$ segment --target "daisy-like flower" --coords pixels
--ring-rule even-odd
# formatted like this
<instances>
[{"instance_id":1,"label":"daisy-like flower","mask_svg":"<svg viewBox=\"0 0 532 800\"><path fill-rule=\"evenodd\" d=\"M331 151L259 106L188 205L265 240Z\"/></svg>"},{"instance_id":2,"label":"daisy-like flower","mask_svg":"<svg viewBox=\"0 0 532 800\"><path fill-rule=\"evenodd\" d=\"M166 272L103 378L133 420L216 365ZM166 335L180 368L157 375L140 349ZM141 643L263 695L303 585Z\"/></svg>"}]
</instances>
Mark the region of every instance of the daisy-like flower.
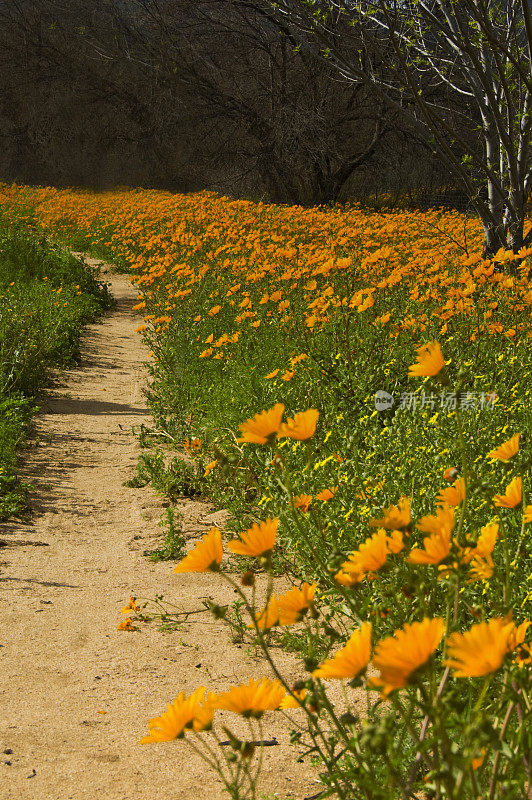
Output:
<instances>
[{"instance_id":1,"label":"daisy-like flower","mask_svg":"<svg viewBox=\"0 0 532 800\"><path fill-rule=\"evenodd\" d=\"M279 610L277 597L273 594L265 608L264 608L259 612L255 614L255 618L256 626L261 630L269 630L273 627L279 624ZM256 627L253 623L246 626L251 629Z\"/></svg>"},{"instance_id":2,"label":"daisy-like flower","mask_svg":"<svg viewBox=\"0 0 532 800\"><path fill-rule=\"evenodd\" d=\"M441 563L449 554L451 546L451 533L443 529L441 531L423 539L424 548L413 548L410 552L407 561L414 564L431 564L435 565Z\"/></svg>"},{"instance_id":3,"label":"daisy-like flower","mask_svg":"<svg viewBox=\"0 0 532 800\"><path fill-rule=\"evenodd\" d=\"M409 376L413 377L432 376L436 376L445 366L445 361L439 343L435 341L421 346L417 349L417 363L409 367Z\"/></svg>"},{"instance_id":4,"label":"daisy-like flower","mask_svg":"<svg viewBox=\"0 0 532 800\"><path fill-rule=\"evenodd\" d=\"M209 729L212 725L213 715L213 709L210 701L215 697L212 693L206 694L205 687L199 687L189 698L182 691L173 702L167 706L167 711L160 716L149 720L149 734L142 739L140 743L151 743L171 741L183 737L186 729L192 729L196 731Z\"/></svg>"},{"instance_id":5,"label":"daisy-like flower","mask_svg":"<svg viewBox=\"0 0 532 800\"><path fill-rule=\"evenodd\" d=\"M509 638L515 628L514 623L503 618L492 618L491 620L473 625L466 633L453 633L447 638L446 645L447 653L449 657L444 663L453 670L455 677L475 677L484 676L498 670L501 666L508 651Z\"/></svg>"},{"instance_id":6,"label":"daisy-like flower","mask_svg":"<svg viewBox=\"0 0 532 800\"><path fill-rule=\"evenodd\" d=\"M526 636L527 629L532 625L531 621L527 619L518 626L513 625L513 628L508 639L508 651L511 652L515 650L523 644Z\"/></svg>"},{"instance_id":7,"label":"daisy-like flower","mask_svg":"<svg viewBox=\"0 0 532 800\"><path fill-rule=\"evenodd\" d=\"M411 516L410 509L411 503L410 498L402 496L399 501L398 505L391 505L383 511L384 517L377 519L372 519L369 524L375 527L382 527L388 530L403 529L408 527L411 522Z\"/></svg>"},{"instance_id":8,"label":"daisy-like flower","mask_svg":"<svg viewBox=\"0 0 532 800\"><path fill-rule=\"evenodd\" d=\"M298 509L301 513L306 513L308 512L313 499L311 495L306 494L302 494L293 498L293 501L292 501L294 508Z\"/></svg>"},{"instance_id":9,"label":"daisy-like flower","mask_svg":"<svg viewBox=\"0 0 532 800\"><path fill-rule=\"evenodd\" d=\"M391 636L379 642L376 647L372 664L380 671L380 675L371 682L375 685L384 686L387 690L396 689L406 686L412 674L418 669L425 664L437 648L443 636L445 624L442 618L425 618L423 621L405 625Z\"/></svg>"},{"instance_id":10,"label":"daisy-like flower","mask_svg":"<svg viewBox=\"0 0 532 800\"><path fill-rule=\"evenodd\" d=\"M444 505L436 509L436 515L428 515L421 518L416 525L419 530L426 533L435 534L440 534L444 531L450 535L454 525L455 512L452 507Z\"/></svg>"},{"instance_id":11,"label":"daisy-like flower","mask_svg":"<svg viewBox=\"0 0 532 800\"><path fill-rule=\"evenodd\" d=\"M472 583L479 580L488 580L493 576L495 569L495 565L492 558L489 554L486 558L474 557L471 562L470 571L470 577L468 582Z\"/></svg>"},{"instance_id":12,"label":"daisy-like flower","mask_svg":"<svg viewBox=\"0 0 532 800\"><path fill-rule=\"evenodd\" d=\"M128 614L132 611L137 612L140 610L140 606L136 602L136 597L130 596L129 603L121 609L121 613Z\"/></svg>"},{"instance_id":13,"label":"daisy-like flower","mask_svg":"<svg viewBox=\"0 0 532 800\"><path fill-rule=\"evenodd\" d=\"M117 630L122 631L127 631L131 632L139 630L133 623L133 621L129 617L117 626Z\"/></svg>"},{"instance_id":14,"label":"daisy-like flower","mask_svg":"<svg viewBox=\"0 0 532 800\"><path fill-rule=\"evenodd\" d=\"M526 524L532 522L532 504L525 507L524 511L523 520Z\"/></svg>"},{"instance_id":15,"label":"daisy-like flower","mask_svg":"<svg viewBox=\"0 0 532 800\"><path fill-rule=\"evenodd\" d=\"M281 424L277 436L279 438L287 437L296 440L303 441L312 438L315 432L318 418L320 412L315 409L309 409L306 411L295 414L294 418L290 418L286 422Z\"/></svg>"},{"instance_id":16,"label":"daisy-like flower","mask_svg":"<svg viewBox=\"0 0 532 800\"><path fill-rule=\"evenodd\" d=\"M304 688L300 690L292 689L293 695L286 694L279 707L281 710L288 709L297 708L301 708L304 700L307 694Z\"/></svg>"},{"instance_id":17,"label":"daisy-like flower","mask_svg":"<svg viewBox=\"0 0 532 800\"><path fill-rule=\"evenodd\" d=\"M236 440L240 443L248 443L267 444L272 443L280 427L282 416L284 412L284 405L278 402L272 409L266 410L259 413L239 426L242 436Z\"/></svg>"},{"instance_id":18,"label":"daisy-like flower","mask_svg":"<svg viewBox=\"0 0 532 800\"><path fill-rule=\"evenodd\" d=\"M390 553L396 554L400 552L404 549L404 545L403 532L398 530L394 530L387 538L387 546Z\"/></svg>"},{"instance_id":19,"label":"daisy-like flower","mask_svg":"<svg viewBox=\"0 0 532 800\"><path fill-rule=\"evenodd\" d=\"M347 588L350 588L363 581L365 574L362 569L355 570L354 566L353 564L352 571L347 572L341 569L334 575L334 580L341 585Z\"/></svg>"},{"instance_id":20,"label":"daisy-like flower","mask_svg":"<svg viewBox=\"0 0 532 800\"><path fill-rule=\"evenodd\" d=\"M215 696L211 704L213 708L231 711L247 718L252 717L258 719L263 715L265 711L278 709L285 696L285 691L280 681L264 678L260 681L251 678L248 684L243 684L238 687L233 687L227 692Z\"/></svg>"},{"instance_id":21,"label":"daisy-like flower","mask_svg":"<svg viewBox=\"0 0 532 800\"><path fill-rule=\"evenodd\" d=\"M493 498L494 505L500 507L509 508L513 508L520 504L522 500L522 481L520 476L515 476L507 487L504 495L495 495Z\"/></svg>"},{"instance_id":22,"label":"daisy-like flower","mask_svg":"<svg viewBox=\"0 0 532 800\"><path fill-rule=\"evenodd\" d=\"M215 571L222 561L223 554L223 550L220 530L213 526L210 531L202 537L202 540L185 557L173 570L177 573Z\"/></svg>"},{"instance_id":23,"label":"daisy-like flower","mask_svg":"<svg viewBox=\"0 0 532 800\"><path fill-rule=\"evenodd\" d=\"M321 491L320 493L316 495L316 499L321 501L326 502L332 499L338 491L338 487L331 487Z\"/></svg>"},{"instance_id":24,"label":"daisy-like flower","mask_svg":"<svg viewBox=\"0 0 532 800\"><path fill-rule=\"evenodd\" d=\"M440 505L457 506L465 499L465 482L463 478L458 478L453 484L453 485L440 491L437 498L437 503Z\"/></svg>"},{"instance_id":25,"label":"daisy-like flower","mask_svg":"<svg viewBox=\"0 0 532 800\"><path fill-rule=\"evenodd\" d=\"M276 518L272 519L268 518L265 522L256 523L249 529L240 535L240 539L233 540L228 543L228 547L232 552L237 554L257 557L266 555L272 551L275 543L279 524L279 519Z\"/></svg>"},{"instance_id":26,"label":"daisy-like flower","mask_svg":"<svg viewBox=\"0 0 532 800\"><path fill-rule=\"evenodd\" d=\"M308 610L313 608L315 594L317 587L316 583L310 585L305 581L300 588L295 587L277 598L280 625L288 625L296 623L306 614Z\"/></svg>"},{"instance_id":27,"label":"daisy-like flower","mask_svg":"<svg viewBox=\"0 0 532 800\"><path fill-rule=\"evenodd\" d=\"M388 538L385 530L381 529L370 537L354 551L349 555L348 560L341 565L341 569L348 574L353 571L356 573L371 573L376 571L382 567L386 561L389 553L388 544Z\"/></svg>"},{"instance_id":28,"label":"daisy-like flower","mask_svg":"<svg viewBox=\"0 0 532 800\"><path fill-rule=\"evenodd\" d=\"M328 659L313 672L313 677L324 679L352 679L365 669L369 662L371 654L371 623L364 622L359 629L355 630L344 647L335 654L332 658Z\"/></svg>"},{"instance_id":29,"label":"daisy-like flower","mask_svg":"<svg viewBox=\"0 0 532 800\"><path fill-rule=\"evenodd\" d=\"M507 461L517 453L519 449L519 442L520 434L518 433L513 436L498 447L489 452L487 458L502 460L500 461Z\"/></svg>"}]
</instances>

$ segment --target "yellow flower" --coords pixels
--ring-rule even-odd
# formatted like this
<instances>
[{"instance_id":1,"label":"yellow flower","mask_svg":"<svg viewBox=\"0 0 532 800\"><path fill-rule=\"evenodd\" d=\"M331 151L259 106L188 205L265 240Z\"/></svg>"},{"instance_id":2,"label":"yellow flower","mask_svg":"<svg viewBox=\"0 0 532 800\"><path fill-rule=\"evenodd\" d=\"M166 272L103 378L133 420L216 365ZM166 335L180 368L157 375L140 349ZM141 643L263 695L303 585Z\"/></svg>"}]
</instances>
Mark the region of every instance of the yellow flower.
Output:
<instances>
[{"instance_id":1,"label":"yellow flower","mask_svg":"<svg viewBox=\"0 0 532 800\"><path fill-rule=\"evenodd\" d=\"M463 478L458 478L453 484L453 485L440 491L438 495L437 501L439 505L457 506L465 499L465 482Z\"/></svg>"},{"instance_id":2,"label":"yellow flower","mask_svg":"<svg viewBox=\"0 0 532 800\"><path fill-rule=\"evenodd\" d=\"M440 618L426 618L421 622L415 622L411 624L405 624L402 629L396 630L394 634L378 643L373 660L373 665L380 671L380 675L372 683L383 686L387 689L396 689L406 686L411 675L426 662L438 647L444 632L444 620Z\"/></svg>"},{"instance_id":3,"label":"yellow flower","mask_svg":"<svg viewBox=\"0 0 532 800\"><path fill-rule=\"evenodd\" d=\"M519 440L520 434L516 434L508 440L488 453L488 458L501 460L502 461L507 461L517 453L519 449Z\"/></svg>"},{"instance_id":4,"label":"yellow flower","mask_svg":"<svg viewBox=\"0 0 532 800\"><path fill-rule=\"evenodd\" d=\"M313 608L315 594L317 587L316 583L310 585L305 581L300 588L295 587L285 593L277 598L280 625L288 625L293 624L299 621L309 609Z\"/></svg>"},{"instance_id":5,"label":"yellow flower","mask_svg":"<svg viewBox=\"0 0 532 800\"><path fill-rule=\"evenodd\" d=\"M306 494L302 494L293 498L293 504L294 508L299 509L303 513L307 513L309 509L313 499L311 495Z\"/></svg>"},{"instance_id":6,"label":"yellow flower","mask_svg":"<svg viewBox=\"0 0 532 800\"><path fill-rule=\"evenodd\" d=\"M302 441L310 439L315 433L317 422L319 415L319 411L315 409L309 409L306 411L295 414L294 418L291 418L281 425L277 434L278 438L286 437L297 440Z\"/></svg>"},{"instance_id":7,"label":"yellow flower","mask_svg":"<svg viewBox=\"0 0 532 800\"><path fill-rule=\"evenodd\" d=\"M532 522L532 504L527 506L524 510L524 514L523 519L524 523L528 523Z\"/></svg>"},{"instance_id":8,"label":"yellow flower","mask_svg":"<svg viewBox=\"0 0 532 800\"><path fill-rule=\"evenodd\" d=\"M402 496L397 506L391 505L383 511L384 515L381 519L372 519L369 525L386 528L388 530L402 529L408 527L411 521L410 507L411 503L409 498Z\"/></svg>"},{"instance_id":9,"label":"yellow flower","mask_svg":"<svg viewBox=\"0 0 532 800\"><path fill-rule=\"evenodd\" d=\"M513 623L503 618L494 618L488 621L476 624L464 633L453 633L447 638L446 647L449 658L445 661L445 665L452 668L456 677L475 677L487 675L499 669L503 662L508 651L509 638L515 627Z\"/></svg>"},{"instance_id":10,"label":"yellow flower","mask_svg":"<svg viewBox=\"0 0 532 800\"><path fill-rule=\"evenodd\" d=\"M364 572L364 573L376 571L382 567L386 561L389 553L387 535L385 529L381 529L370 537L354 551L349 555L348 560L341 565L341 569L347 573L354 571L355 573Z\"/></svg>"},{"instance_id":11,"label":"yellow flower","mask_svg":"<svg viewBox=\"0 0 532 800\"><path fill-rule=\"evenodd\" d=\"M265 522L256 523L244 533L240 534L240 539L236 539L229 542L228 547L233 553L250 556L261 556L271 552L275 544L279 521L277 518L272 519L268 518Z\"/></svg>"},{"instance_id":12,"label":"yellow flower","mask_svg":"<svg viewBox=\"0 0 532 800\"><path fill-rule=\"evenodd\" d=\"M500 507L513 508L520 504L522 499L522 484L521 477L517 476L510 483L507 487L504 495L495 495L493 498L494 505Z\"/></svg>"},{"instance_id":13,"label":"yellow flower","mask_svg":"<svg viewBox=\"0 0 532 800\"><path fill-rule=\"evenodd\" d=\"M213 694L206 695L205 687L199 687L188 699L183 691L173 702L167 706L167 711L160 716L149 720L149 734L141 739L141 743L165 742L184 737L185 729L193 729L197 731L209 729L212 725L213 715L213 709L210 702L213 698Z\"/></svg>"},{"instance_id":14,"label":"yellow flower","mask_svg":"<svg viewBox=\"0 0 532 800\"><path fill-rule=\"evenodd\" d=\"M261 681L251 679L248 684L243 684L238 687L231 687L230 691L215 696L212 702L212 708L228 710L246 717L253 717L259 719L265 711L278 709L285 695L285 691L279 680L272 681L264 677Z\"/></svg>"},{"instance_id":15,"label":"yellow flower","mask_svg":"<svg viewBox=\"0 0 532 800\"><path fill-rule=\"evenodd\" d=\"M346 645L331 658L326 660L320 667L313 672L313 677L324 679L352 679L366 668L371 656L371 623L364 622L350 637Z\"/></svg>"},{"instance_id":16,"label":"yellow flower","mask_svg":"<svg viewBox=\"0 0 532 800\"><path fill-rule=\"evenodd\" d=\"M222 560L223 554L223 550L220 530L213 526L210 531L202 537L202 541L197 544L173 570L177 573L213 571L218 567Z\"/></svg>"},{"instance_id":17,"label":"yellow flower","mask_svg":"<svg viewBox=\"0 0 532 800\"><path fill-rule=\"evenodd\" d=\"M417 363L409 367L409 376L413 377L426 376L435 376L445 367L445 361L439 343L435 341L417 348Z\"/></svg>"},{"instance_id":18,"label":"yellow flower","mask_svg":"<svg viewBox=\"0 0 532 800\"><path fill-rule=\"evenodd\" d=\"M284 410L284 405L278 402L272 409L266 410L259 413L239 426L243 436L236 441L247 443L267 444L273 441L281 424L281 421Z\"/></svg>"}]
</instances>

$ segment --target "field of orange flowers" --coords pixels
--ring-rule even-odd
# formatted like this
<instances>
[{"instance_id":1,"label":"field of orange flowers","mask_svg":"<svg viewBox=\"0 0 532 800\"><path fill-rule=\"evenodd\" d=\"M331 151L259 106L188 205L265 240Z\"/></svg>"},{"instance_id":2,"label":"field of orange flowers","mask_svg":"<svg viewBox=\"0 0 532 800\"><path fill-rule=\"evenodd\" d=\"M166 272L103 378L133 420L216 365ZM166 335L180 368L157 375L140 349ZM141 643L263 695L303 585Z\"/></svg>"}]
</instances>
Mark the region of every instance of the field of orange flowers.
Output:
<instances>
[{"instance_id":1,"label":"field of orange flowers","mask_svg":"<svg viewBox=\"0 0 532 800\"><path fill-rule=\"evenodd\" d=\"M143 456L140 472L170 491L203 492L231 512L229 528L244 532L230 543L232 573L242 566L242 584L233 584L278 683L251 683L214 699L201 688L190 699L180 695L166 714L153 720L147 741L162 741L211 728L215 708L255 718L274 708L303 710L304 721L293 737L320 757L325 795L343 798L525 798L531 790L530 657L527 634L532 595L531 500L532 250L482 259L479 222L456 212L277 207L204 193L184 195L142 190L94 193L3 186L0 203L6 213L36 224L69 244L97 252L130 269L139 288L137 308L145 313L139 330L151 347L149 396L158 442L188 453L189 461L161 459L154 448ZM255 797L255 780L249 764L255 748L235 738L224 779L232 797ZM223 555L222 537L214 528L175 571L219 570ZM269 591L266 606L257 609L248 592L259 572L285 573L300 584L281 598ZM347 692L342 717L335 711L321 680L351 681L344 688L365 686L369 698L364 722ZM296 688L284 685L271 653L272 638L303 656L302 679ZM213 612L240 626L240 616L213 605ZM361 680L372 655L377 681ZM435 656L444 638L447 660Z\"/></svg>"}]
</instances>

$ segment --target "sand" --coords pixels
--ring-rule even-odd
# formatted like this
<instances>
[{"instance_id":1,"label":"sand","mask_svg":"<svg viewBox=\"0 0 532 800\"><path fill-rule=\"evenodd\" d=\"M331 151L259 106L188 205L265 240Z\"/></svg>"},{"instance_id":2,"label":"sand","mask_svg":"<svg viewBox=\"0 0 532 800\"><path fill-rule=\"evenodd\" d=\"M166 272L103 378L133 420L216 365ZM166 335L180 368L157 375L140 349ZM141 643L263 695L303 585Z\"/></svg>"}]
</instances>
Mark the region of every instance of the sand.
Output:
<instances>
[{"instance_id":1,"label":"sand","mask_svg":"<svg viewBox=\"0 0 532 800\"><path fill-rule=\"evenodd\" d=\"M205 685L219 691L254 677L271 676L266 663L247 646L232 643L229 629L206 613L195 614L173 631L161 631L157 622L142 625L137 632L118 632L122 608L131 594L144 598L162 594L183 610L202 610L205 597L230 604L235 596L218 575L175 575L172 562L151 563L142 552L160 546L162 533L158 525L166 503L149 488L133 489L122 486L132 475L140 452L132 427L151 423L144 396L148 354L135 329L142 320L130 310L138 294L126 276L106 273L118 306L100 324L88 325L83 338L81 364L62 375L44 398L36 422L37 442L25 453L23 475L35 486L32 496L33 515L30 525L13 522L2 525L0 555L0 800L155 800L227 797L220 780L182 741L141 746L149 718L159 715L179 692ZM298 764L289 739L289 724L272 713L264 718L265 737L276 737L280 744L266 749L259 796L300 799L318 793L320 788L308 764ZM192 543L214 524L223 524L224 514L206 502L185 499L178 505L187 539ZM295 660L286 655L279 655L287 670L298 676Z\"/></svg>"}]
</instances>

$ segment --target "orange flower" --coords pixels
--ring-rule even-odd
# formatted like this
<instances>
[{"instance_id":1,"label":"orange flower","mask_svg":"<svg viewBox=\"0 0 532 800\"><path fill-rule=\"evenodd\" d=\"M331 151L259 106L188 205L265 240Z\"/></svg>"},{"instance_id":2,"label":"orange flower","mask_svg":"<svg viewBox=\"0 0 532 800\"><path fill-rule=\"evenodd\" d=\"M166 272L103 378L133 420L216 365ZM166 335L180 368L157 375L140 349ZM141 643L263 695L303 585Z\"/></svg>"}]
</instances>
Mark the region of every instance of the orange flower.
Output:
<instances>
[{"instance_id":1,"label":"orange flower","mask_svg":"<svg viewBox=\"0 0 532 800\"><path fill-rule=\"evenodd\" d=\"M273 442L281 424L282 416L284 412L284 405L278 402L272 409L266 410L259 413L239 426L243 436L236 440L240 443L247 443L268 444Z\"/></svg>"},{"instance_id":2,"label":"orange flower","mask_svg":"<svg viewBox=\"0 0 532 800\"><path fill-rule=\"evenodd\" d=\"M436 509L436 514L422 517L418 522L416 527L423 532L430 533L439 534L443 532L450 534L454 525L454 521L455 513L453 508L445 505Z\"/></svg>"},{"instance_id":3,"label":"orange flower","mask_svg":"<svg viewBox=\"0 0 532 800\"><path fill-rule=\"evenodd\" d=\"M244 533L240 534L240 539L236 539L229 542L228 547L233 553L250 556L262 556L272 551L275 543L279 522L277 518L272 519L268 518L265 522L256 523Z\"/></svg>"},{"instance_id":4,"label":"orange flower","mask_svg":"<svg viewBox=\"0 0 532 800\"><path fill-rule=\"evenodd\" d=\"M291 418L281 425L277 434L278 438L286 437L300 441L310 439L315 433L317 421L319 416L319 411L315 409L309 409L306 411L295 414L294 418Z\"/></svg>"},{"instance_id":5,"label":"orange flower","mask_svg":"<svg viewBox=\"0 0 532 800\"><path fill-rule=\"evenodd\" d=\"M517 476L510 483L507 487L504 495L495 495L493 498L494 505L500 507L513 508L520 504L522 500L522 484L521 477Z\"/></svg>"},{"instance_id":6,"label":"orange flower","mask_svg":"<svg viewBox=\"0 0 532 800\"><path fill-rule=\"evenodd\" d=\"M128 614L132 611L137 612L140 610L140 606L136 602L136 597L130 596L129 603L121 609L121 613Z\"/></svg>"},{"instance_id":7,"label":"orange flower","mask_svg":"<svg viewBox=\"0 0 532 800\"><path fill-rule=\"evenodd\" d=\"M496 459L504 461L507 461L517 453L519 449L519 440L520 434L518 433L513 436L498 447L492 450L487 457L492 459Z\"/></svg>"},{"instance_id":8,"label":"orange flower","mask_svg":"<svg viewBox=\"0 0 532 800\"><path fill-rule=\"evenodd\" d=\"M445 665L452 668L456 677L475 677L487 675L499 669L503 662L508 651L509 639L515 628L514 623L503 618L494 618L488 621L476 624L464 633L453 633L447 639L446 645L449 658L445 661Z\"/></svg>"},{"instance_id":9,"label":"orange flower","mask_svg":"<svg viewBox=\"0 0 532 800\"><path fill-rule=\"evenodd\" d=\"M203 477L207 477L210 473L216 466L218 462L219 461L215 460L206 465Z\"/></svg>"},{"instance_id":10,"label":"orange flower","mask_svg":"<svg viewBox=\"0 0 532 800\"><path fill-rule=\"evenodd\" d=\"M279 624L279 610L277 598L274 594L268 602L265 608L261 611L255 614L255 622L257 627L261 630L269 630ZM247 627L251 629L255 628L255 624L249 624Z\"/></svg>"},{"instance_id":11,"label":"orange flower","mask_svg":"<svg viewBox=\"0 0 532 800\"><path fill-rule=\"evenodd\" d=\"M438 504L441 505L457 506L464 500L466 487L465 486L465 482L463 478L458 478L453 484L453 485L444 489L439 492L437 500Z\"/></svg>"},{"instance_id":12,"label":"orange flower","mask_svg":"<svg viewBox=\"0 0 532 800\"><path fill-rule=\"evenodd\" d=\"M364 579L365 575L364 571L360 568L355 570L354 565L353 566L348 573L342 569L334 575L334 580L341 585L347 588L350 588L359 583Z\"/></svg>"},{"instance_id":13,"label":"orange flower","mask_svg":"<svg viewBox=\"0 0 532 800\"><path fill-rule=\"evenodd\" d=\"M425 537L423 541L424 549L416 548L412 549L407 559L408 563L419 564L438 564L442 561L449 555L451 544L451 537L450 532L443 530L438 533L433 534L429 537Z\"/></svg>"},{"instance_id":14,"label":"orange flower","mask_svg":"<svg viewBox=\"0 0 532 800\"><path fill-rule=\"evenodd\" d=\"M279 373L279 369L277 368L272 371L265 376L265 379L271 379L275 378L278 373Z\"/></svg>"},{"instance_id":15,"label":"orange flower","mask_svg":"<svg viewBox=\"0 0 532 800\"><path fill-rule=\"evenodd\" d=\"M524 512L523 519L524 523L528 523L532 522L532 505L528 505L524 510Z\"/></svg>"},{"instance_id":16,"label":"orange flower","mask_svg":"<svg viewBox=\"0 0 532 800\"><path fill-rule=\"evenodd\" d=\"M402 529L408 527L411 521L411 517L410 510L411 502L409 498L402 496L401 497L397 506L392 505L384 510L384 517L377 519L372 519L369 524L373 526L382 527L388 530Z\"/></svg>"},{"instance_id":17,"label":"orange flower","mask_svg":"<svg viewBox=\"0 0 532 800\"><path fill-rule=\"evenodd\" d=\"M443 619L439 618L430 619L426 618L421 622L415 622L411 624L405 624L402 629L396 630L393 635L379 642L375 649L373 664L380 671L380 675L371 682L375 685L383 686L388 690L401 688L406 686L412 674L418 669L425 664L438 647L444 632L445 624Z\"/></svg>"},{"instance_id":18,"label":"orange flower","mask_svg":"<svg viewBox=\"0 0 532 800\"><path fill-rule=\"evenodd\" d=\"M311 495L306 494L302 494L293 498L293 504L294 508L299 509L303 514L308 512L313 499Z\"/></svg>"},{"instance_id":19,"label":"orange flower","mask_svg":"<svg viewBox=\"0 0 532 800\"><path fill-rule=\"evenodd\" d=\"M354 572L357 574L361 572L366 573L376 571L382 567L386 561L389 553L387 536L385 529L381 529L370 537L354 551L349 555L348 560L341 565L341 569L346 573Z\"/></svg>"},{"instance_id":20,"label":"orange flower","mask_svg":"<svg viewBox=\"0 0 532 800\"><path fill-rule=\"evenodd\" d=\"M300 690L294 689L292 691L292 695L287 694L280 704L279 708L282 710L296 708L301 708L304 704L303 702L307 694L304 688Z\"/></svg>"},{"instance_id":21,"label":"orange flower","mask_svg":"<svg viewBox=\"0 0 532 800\"><path fill-rule=\"evenodd\" d=\"M313 609L314 605L314 599L317 586L316 582L310 585L305 581L300 588L293 588L277 598L280 625L289 625L298 622L306 614L309 609Z\"/></svg>"},{"instance_id":22,"label":"orange flower","mask_svg":"<svg viewBox=\"0 0 532 800\"><path fill-rule=\"evenodd\" d=\"M127 631L131 632L136 631L139 629L135 626L134 626L132 621L128 616L128 618L117 626L117 630L122 631Z\"/></svg>"},{"instance_id":23,"label":"orange flower","mask_svg":"<svg viewBox=\"0 0 532 800\"><path fill-rule=\"evenodd\" d=\"M217 695L212 701L212 708L223 709L239 714L247 718L252 717L258 719L263 715L265 711L278 709L285 695L285 691L281 684L278 680L272 681L264 677L261 681L251 679L248 684L242 684L238 687L232 687L228 692Z\"/></svg>"},{"instance_id":24,"label":"orange flower","mask_svg":"<svg viewBox=\"0 0 532 800\"><path fill-rule=\"evenodd\" d=\"M332 499L338 491L338 487L331 487L321 491L320 493L316 495L316 499L321 501L326 502Z\"/></svg>"},{"instance_id":25,"label":"orange flower","mask_svg":"<svg viewBox=\"0 0 532 800\"><path fill-rule=\"evenodd\" d=\"M179 573L194 572L215 571L222 561L223 554L223 550L220 530L213 526L210 531L202 537L202 540L185 557L175 568L174 572Z\"/></svg>"},{"instance_id":26,"label":"orange flower","mask_svg":"<svg viewBox=\"0 0 532 800\"><path fill-rule=\"evenodd\" d=\"M402 551L405 547L403 537L403 532L398 530L394 530L387 538L387 546L390 553L396 554Z\"/></svg>"},{"instance_id":27,"label":"orange flower","mask_svg":"<svg viewBox=\"0 0 532 800\"><path fill-rule=\"evenodd\" d=\"M346 645L331 658L326 660L320 667L313 672L313 677L324 679L352 679L365 669L369 662L371 654L371 623L364 622L350 637Z\"/></svg>"},{"instance_id":28,"label":"orange flower","mask_svg":"<svg viewBox=\"0 0 532 800\"><path fill-rule=\"evenodd\" d=\"M409 367L409 376L413 377L428 376L436 376L445 366L445 361L439 343L435 341L417 348L417 363Z\"/></svg>"},{"instance_id":29,"label":"orange flower","mask_svg":"<svg viewBox=\"0 0 532 800\"><path fill-rule=\"evenodd\" d=\"M213 709L210 703L215 696L211 693L206 694L205 687L199 687L188 699L183 691L173 702L167 706L167 711L160 716L149 720L149 734L141 739L141 743L151 743L171 741L183 737L186 729L191 729L198 731L211 729L213 717Z\"/></svg>"}]
</instances>

